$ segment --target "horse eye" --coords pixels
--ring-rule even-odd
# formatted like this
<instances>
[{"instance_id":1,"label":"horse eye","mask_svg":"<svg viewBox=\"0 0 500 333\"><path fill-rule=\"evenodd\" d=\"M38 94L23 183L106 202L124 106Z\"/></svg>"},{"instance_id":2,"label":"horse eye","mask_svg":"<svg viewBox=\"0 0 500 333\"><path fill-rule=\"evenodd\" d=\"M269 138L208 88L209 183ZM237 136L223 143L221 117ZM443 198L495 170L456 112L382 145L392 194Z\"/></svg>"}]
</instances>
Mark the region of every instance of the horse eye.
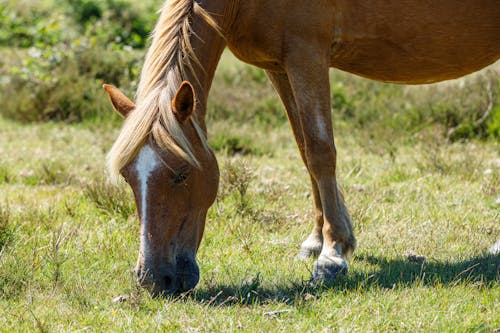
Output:
<instances>
[{"instance_id":1,"label":"horse eye","mask_svg":"<svg viewBox=\"0 0 500 333\"><path fill-rule=\"evenodd\" d=\"M173 178L175 184L180 184L186 181L189 175L189 167L185 166L181 168L180 168Z\"/></svg>"}]
</instances>

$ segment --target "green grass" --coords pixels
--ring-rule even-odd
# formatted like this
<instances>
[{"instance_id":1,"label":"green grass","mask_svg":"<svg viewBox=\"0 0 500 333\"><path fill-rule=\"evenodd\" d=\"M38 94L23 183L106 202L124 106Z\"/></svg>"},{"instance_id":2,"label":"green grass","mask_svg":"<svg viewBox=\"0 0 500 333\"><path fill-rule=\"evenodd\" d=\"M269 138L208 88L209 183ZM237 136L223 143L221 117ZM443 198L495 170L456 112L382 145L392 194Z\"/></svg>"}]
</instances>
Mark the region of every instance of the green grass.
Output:
<instances>
[{"instance_id":1,"label":"green grass","mask_svg":"<svg viewBox=\"0 0 500 333\"><path fill-rule=\"evenodd\" d=\"M354 224L359 246L350 264L350 273L333 285L312 287L307 284L313 263L294 260L301 242L310 231L312 220L312 200L306 173L280 106L269 85L259 73L226 57L218 72L209 109L210 140L216 148L222 173L219 197L209 212L206 232L198 256L201 272L201 282L193 293L176 299L153 299L144 291L136 287L133 269L138 249L138 223L130 190L123 184L115 188L106 183L103 165L106 153L118 132L114 122L74 124L52 123L21 124L10 120L0 120L0 313L0 331L152 331L159 330L192 332L235 331L253 332L258 331L468 331L491 332L500 327L500 260L485 253L499 237L499 147L496 141L468 141L451 143L443 138L440 127L432 127L407 135L385 132L374 123L369 129L350 128L347 121L336 124L339 178ZM385 93L371 104L377 105L393 92L398 95L398 87L372 84L340 73L332 78L346 87L357 82L370 85ZM449 89L440 87L414 88L410 98L429 100L428 89ZM425 261L408 259L410 251L425 256ZM112 302L116 296L123 296L122 302Z\"/></svg>"}]
</instances>

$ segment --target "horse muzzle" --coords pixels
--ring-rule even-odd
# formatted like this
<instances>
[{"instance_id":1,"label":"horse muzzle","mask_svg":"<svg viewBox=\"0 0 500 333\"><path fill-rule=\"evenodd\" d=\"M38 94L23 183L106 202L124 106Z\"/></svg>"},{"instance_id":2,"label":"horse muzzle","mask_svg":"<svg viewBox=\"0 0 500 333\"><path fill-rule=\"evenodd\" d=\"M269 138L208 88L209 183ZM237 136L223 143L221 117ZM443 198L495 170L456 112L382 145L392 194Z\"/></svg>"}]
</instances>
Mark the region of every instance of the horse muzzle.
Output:
<instances>
[{"instance_id":1,"label":"horse muzzle","mask_svg":"<svg viewBox=\"0 0 500 333\"><path fill-rule=\"evenodd\" d=\"M176 265L168 265L165 267L158 269L151 268L145 265L135 269L139 285L149 291L154 297L163 296L168 296L177 295L181 293L187 292L195 288L199 281L200 275L199 267L194 259L183 257L178 257L176 261Z\"/></svg>"}]
</instances>

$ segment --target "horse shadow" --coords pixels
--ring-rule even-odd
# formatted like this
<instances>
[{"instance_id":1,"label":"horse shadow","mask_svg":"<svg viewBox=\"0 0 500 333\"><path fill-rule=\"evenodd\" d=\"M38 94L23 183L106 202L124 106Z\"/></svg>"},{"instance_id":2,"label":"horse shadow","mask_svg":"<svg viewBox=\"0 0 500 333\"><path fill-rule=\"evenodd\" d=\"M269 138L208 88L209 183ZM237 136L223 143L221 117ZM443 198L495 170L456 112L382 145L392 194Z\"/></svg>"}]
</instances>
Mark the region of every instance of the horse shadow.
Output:
<instances>
[{"instance_id":1,"label":"horse shadow","mask_svg":"<svg viewBox=\"0 0 500 333\"><path fill-rule=\"evenodd\" d=\"M463 284L486 288L500 281L500 256L490 255L479 256L457 261L439 261L433 260L411 261L406 258L389 259L385 257L368 255L361 255L353 258L355 265L359 264L366 265L371 268L362 272L350 272L346 275L339 277L334 283L314 284L307 281L285 281L275 286L264 286L259 274L250 280L232 284L214 284L198 288L189 297L197 302L211 306L253 305L258 304L266 304L270 302L277 302L293 306L319 297L326 291L340 292L347 291L378 289L411 288L417 286L450 286Z\"/></svg>"}]
</instances>

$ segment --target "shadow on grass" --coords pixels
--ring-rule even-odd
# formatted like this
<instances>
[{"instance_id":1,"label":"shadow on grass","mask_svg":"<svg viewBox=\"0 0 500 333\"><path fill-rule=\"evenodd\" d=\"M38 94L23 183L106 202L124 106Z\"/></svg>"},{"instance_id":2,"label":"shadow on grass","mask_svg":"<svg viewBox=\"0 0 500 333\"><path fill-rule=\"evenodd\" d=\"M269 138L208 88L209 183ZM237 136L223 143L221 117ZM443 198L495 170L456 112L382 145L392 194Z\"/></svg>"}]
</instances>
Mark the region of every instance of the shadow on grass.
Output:
<instances>
[{"instance_id":1,"label":"shadow on grass","mask_svg":"<svg viewBox=\"0 0 500 333\"><path fill-rule=\"evenodd\" d=\"M315 299L325 292L340 292L361 290L409 288L419 286L443 286L466 285L487 288L500 281L500 256L487 255L456 262L427 261L419 263L410 261L404 258L398 259L362 255L354 258L354 268L357 263L371 267L365 272L351 272L332 283L317 285L313 285L305 281L296 282L284 281L283 284L267 287L262 286L259 274L252 279L238 284L215 284L205 288L199 288L189 296L192 300L214 306L251 305L278 302L296 306L310 299Z\"/></svg>"}]
</instances>

